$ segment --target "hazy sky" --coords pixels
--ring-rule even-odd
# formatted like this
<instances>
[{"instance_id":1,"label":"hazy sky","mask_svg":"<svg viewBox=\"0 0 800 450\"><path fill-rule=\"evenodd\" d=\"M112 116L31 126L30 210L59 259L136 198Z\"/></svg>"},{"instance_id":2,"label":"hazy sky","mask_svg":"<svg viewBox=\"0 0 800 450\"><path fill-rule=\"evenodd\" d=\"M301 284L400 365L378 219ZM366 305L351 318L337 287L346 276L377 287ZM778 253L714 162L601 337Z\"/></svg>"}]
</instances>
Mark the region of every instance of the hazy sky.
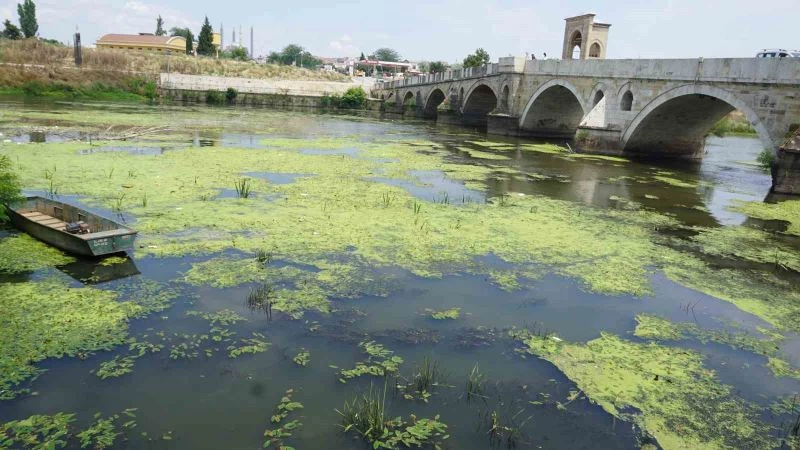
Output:
<instances>
[{"instance_id":1,"label":"hazy sky","mask_svg":"<svg viewBox=\"0 0 800 450\"><path fill-rule=\"evenodd\" d=\"M216 32L223 23L226 45L230 42L232 29L242 27L249 47L249 27L255 28L255 55L265 54L291 43L299 43L318 56L357 56L385 46L394 48L405 58L412 60L443 60L455 63L479 47L485 48L495 60L500 56L547 52L549 56L560 56L565 17L595 12L598 21L611 23L608 58L731 57L749 57L762 47L800 48L798 29L798 0L763 0L759 2L736 0L681 0L663 1L621 0L610 2L515 0L508 1L474 0L394 1L312 0L276 1L130 0L34 0L37 6L40 35L67 42L78 25L84 44L92 44L104 33L155 32L155 16L162 15L167 26L190 26L197 35L204 16L208 16ZM17 23L16 1L0 0L0 21L10 18Z\"/></svg>"}]
</instances>

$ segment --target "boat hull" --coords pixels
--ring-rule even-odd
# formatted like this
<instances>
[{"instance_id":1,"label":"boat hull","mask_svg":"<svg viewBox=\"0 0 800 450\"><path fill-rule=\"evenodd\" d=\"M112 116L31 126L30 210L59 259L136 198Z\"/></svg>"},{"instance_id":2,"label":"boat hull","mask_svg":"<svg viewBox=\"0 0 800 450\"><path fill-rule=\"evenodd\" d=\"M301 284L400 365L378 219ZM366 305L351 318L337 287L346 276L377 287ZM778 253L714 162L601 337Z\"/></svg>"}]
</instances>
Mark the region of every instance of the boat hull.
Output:
<instances>
[{"instance_id":1,"label":"boat hull","mask_svg":"<svg viewBox=\"0 0 800 450\"><path fill-rule=\"evenodd\" d=\"M18 208L7 208L10 220L15 227L37 239L71 254L82 256L93 257L125 252L134 248L134 242L137 232L121 225L119 229L82 235L78 234L71 234L31 220L22 214ZM26 204L38 204L41 208L41 202L58 205L59 208L71 208L88 215L89 213L59 202L38 198L29 198ZM108 219L98 218L99 220L108 221Z\"/></svg>"}]
</instances>

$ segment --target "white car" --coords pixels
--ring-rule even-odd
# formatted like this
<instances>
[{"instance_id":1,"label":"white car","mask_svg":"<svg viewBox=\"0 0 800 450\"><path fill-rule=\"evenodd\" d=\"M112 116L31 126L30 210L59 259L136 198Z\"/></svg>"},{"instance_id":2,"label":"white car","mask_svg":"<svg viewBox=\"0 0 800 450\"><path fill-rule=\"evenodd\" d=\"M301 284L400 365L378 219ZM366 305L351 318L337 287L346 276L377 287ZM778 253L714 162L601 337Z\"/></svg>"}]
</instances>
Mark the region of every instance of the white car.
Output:
<instances>
[{"instance_id":1,"label":"white car","mask_svg":"<svg viewBox=\"0 0 800 450\"><path fill-rule=\"evenodd\" d=\"M773 58L777 57L781 58L786 57L796 57L800 58L800 50L773 49L764 49L757 53L756 58Z\"/></svg>"}]
</instances>

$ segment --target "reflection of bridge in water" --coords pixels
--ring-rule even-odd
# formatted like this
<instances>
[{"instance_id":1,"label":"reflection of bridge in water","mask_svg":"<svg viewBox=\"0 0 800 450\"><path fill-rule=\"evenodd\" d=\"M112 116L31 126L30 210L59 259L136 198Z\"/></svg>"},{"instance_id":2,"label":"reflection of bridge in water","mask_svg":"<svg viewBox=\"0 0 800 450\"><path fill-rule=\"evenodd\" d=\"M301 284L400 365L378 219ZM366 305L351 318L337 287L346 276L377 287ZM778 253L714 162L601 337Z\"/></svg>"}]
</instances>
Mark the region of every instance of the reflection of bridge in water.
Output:
<instances>
[{"instance_id":1,"label":"reflection of bridge in water","mask_svg":"<svg viewBox=\"0 0 800 450\"><path fill-rule=\"evenodd\" d=\"M787 191L800 175L800 164L793 163L797 155L778 150L793 125L800 124L800 58L682 59L660 60L607 60L582 54L591 59L571 60L527 60L521 57L501 57L498 63L422 76L386 83L374 90L373 95L384 100L387 109L440 121L482 127L492 134L574 139L581 150L589 152L657 157L701 158L706 134L715 123L733 110L740 110L755 129L765 148L776 152L779 170L775 171L773 182L776 191ZM565 49L573 42L565 41Z\"/></svg>"}]
</instances>

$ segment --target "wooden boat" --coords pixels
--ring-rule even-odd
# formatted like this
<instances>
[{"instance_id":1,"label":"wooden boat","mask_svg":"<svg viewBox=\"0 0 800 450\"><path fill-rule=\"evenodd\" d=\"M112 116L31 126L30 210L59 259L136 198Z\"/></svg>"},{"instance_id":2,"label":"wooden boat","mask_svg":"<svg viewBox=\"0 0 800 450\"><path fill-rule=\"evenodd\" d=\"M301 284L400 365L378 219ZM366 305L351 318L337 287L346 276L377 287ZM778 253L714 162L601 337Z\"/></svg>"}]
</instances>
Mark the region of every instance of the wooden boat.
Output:
<instances>
[{"instance_id":1,"label":"wooden boat","mask_svg":"<svg viewBox=\"0 0 800 450\"><path fill-rule=\"evenodd\" d=\"M84 256L99 256L123 252L132 249L137 232L130 228L74 206L41 197L28 197L27 199L7 208L11 223L17 228L42 241L69 253Z\"/></svg>"}]
</instances>

